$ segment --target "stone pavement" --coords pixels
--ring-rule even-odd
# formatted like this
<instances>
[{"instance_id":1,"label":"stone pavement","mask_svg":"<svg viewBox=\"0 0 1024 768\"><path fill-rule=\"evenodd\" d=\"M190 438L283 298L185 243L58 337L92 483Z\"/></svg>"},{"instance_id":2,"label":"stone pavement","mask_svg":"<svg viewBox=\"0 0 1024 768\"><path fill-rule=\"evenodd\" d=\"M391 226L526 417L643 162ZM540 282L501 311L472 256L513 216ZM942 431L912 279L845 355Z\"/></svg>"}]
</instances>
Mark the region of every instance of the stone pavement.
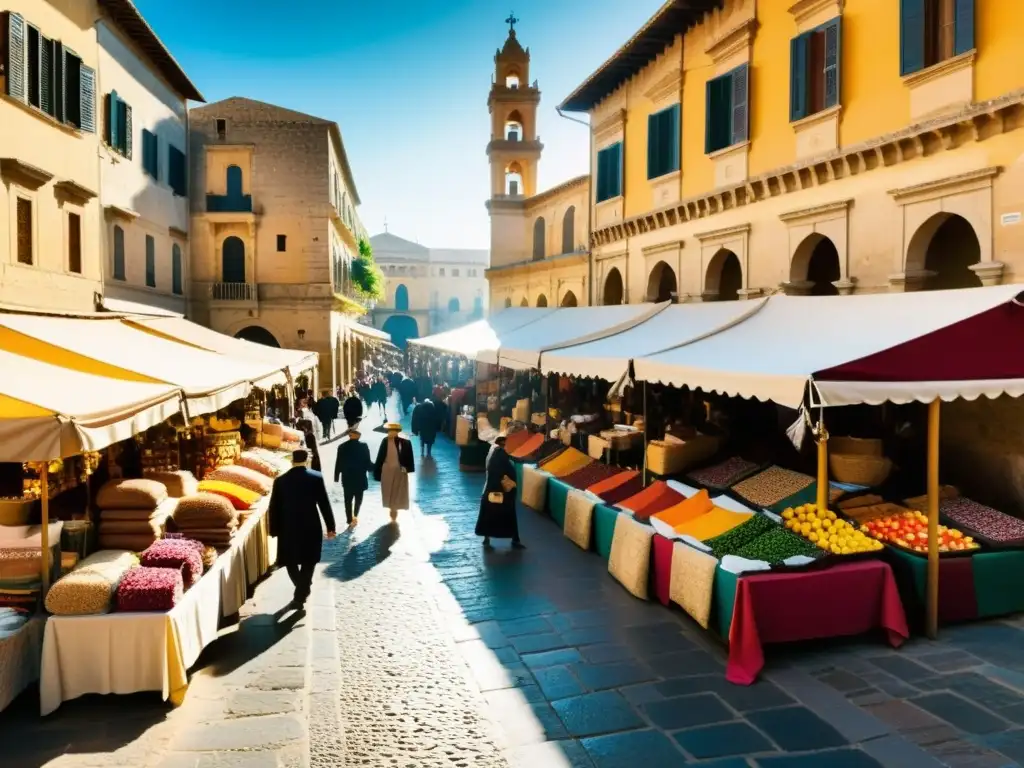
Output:
<instances>
[{"instance_id":1,"label":"stone pavement","mask_svg":"<svg viewBox=\"0 0 1024 768\"><path fill-rule=\"evenodd\" d=\"M7 768L126 766L153 768L255 768L304 765L375 768L604 768L700 765L722 768L870 768L874 766L996 768L1024 763L1024 618L947 628L937 643L915 640L896 652L875 639L771 648L762 680L748 688L724 682L724 647L680 613L634 599L609 577L601 560L567 542L551 521L529 510L520 510L520 525L528 550L483 552L473 530L483 477L459 472L456 447L441 437L433 461L418 461L412 484L413 507L391 527L372 483L358 527L328 544L305 615L282 610L291 592L285 573L275 572L245 607L243 621L203 654L184 706L172 712L153 695L83 698L41 720L31 693L0 716L0 766ZM331 477L336 442L322 446L326 477ZM338 525L344 518L339 489L331 484ZM381 436L368 430L365 437L374 452Z\"/></svg>"}]
</instances>

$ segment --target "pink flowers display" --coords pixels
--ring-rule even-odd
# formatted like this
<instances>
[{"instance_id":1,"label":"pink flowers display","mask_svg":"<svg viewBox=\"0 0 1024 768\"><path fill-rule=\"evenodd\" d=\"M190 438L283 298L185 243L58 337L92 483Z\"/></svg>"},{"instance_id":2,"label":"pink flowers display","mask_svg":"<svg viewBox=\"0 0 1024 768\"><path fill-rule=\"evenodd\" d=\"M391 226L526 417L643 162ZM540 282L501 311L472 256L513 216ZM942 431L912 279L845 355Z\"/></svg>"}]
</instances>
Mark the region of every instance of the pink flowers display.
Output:
<instances>
[{"instance_id":1,"label":"pink flowers display","mask_svg":"<svg viewBox=\"0 0 1024 768\"><path fill-rule=\"evenodd\" d=\"M170 610L182 599L184 588L181 568L136 567L128 571L122 578L117 590L116 599L117 610L124 612L156 611L163 612Z\"/></svg>"}]
</instances>

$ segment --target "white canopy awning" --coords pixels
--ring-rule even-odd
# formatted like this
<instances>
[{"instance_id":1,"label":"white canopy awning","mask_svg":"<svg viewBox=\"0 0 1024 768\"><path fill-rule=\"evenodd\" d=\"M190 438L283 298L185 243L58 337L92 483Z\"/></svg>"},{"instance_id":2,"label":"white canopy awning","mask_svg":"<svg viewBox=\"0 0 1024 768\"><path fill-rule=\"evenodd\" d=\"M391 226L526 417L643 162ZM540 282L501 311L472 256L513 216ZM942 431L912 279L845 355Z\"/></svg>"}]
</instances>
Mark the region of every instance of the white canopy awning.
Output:
<instances>
[{"instance_id":1,"label":"white canopy awning","mask_svg":"<svg viewBox=\"0 0 1024 768\"><path fill-rule=\"evenodd\" d=\"M573 344L581 344L625 331L664 309L667 304L648 304L579 307L575 308L560 308L536 322L501 337L501 347L497 350L486 350L477 355L479 361L519 370L526 370L539 367L541 352Z\"/></svg>"},{"instance_id":2,"label":"white canopy awning","mask_svg":"<svg viewBox=\"0 0 1024 768\"><path fill-rule=\"evenodd\" d=\"M491 317L470 323L454 329L422 338L408 340L412 344L474 359L485 351L498 349L504 336L552 314L556 308L534 308L519 307L505 309Z\"/></svg>"},{"instance_id":3,"label":"white canopy awning","mask_svg":"<svg viewBox=\"0 0 1024 768\"><path fill-rule=\"evenodd\" d=\"M264 378L273 371L272 365L236 357L231 357L160 337L133 327L118 317L89 319L35 315L1 313L0 327L9 332L0 337L3 348L57 366L81 370L76 359L84 358L139 375L151 381L172 384L184 391L190 416L214 412L247 395L253 382ZM187 322L169 318L168 322Z\"/></svg>"},{"instance_id":4,"label":"white canopy awning","mask_svg":"<svg viewBox=\"0 0 1024 768\"><path fill-rule=\"evenodd\" d=\"M0 350L0 370L4 371L0 384L0 462L46 461L104 448L161 423L181 410L181 392L174 385L131 382L83 373L38 361L32 358Z\"/></svg>"},{"instance_id":5,"label":"white canopy awning","mask_svg":"<svg viewBox=\"0 0 1024 768\"><path fill-rule=\"evenodd\" d=\"M623 332L601 338L597 340L544 352L541 356L541 371L583 378L595 377L614 382L619 380L628 370L629 362L635 357L653 354L686 342L690 342L722 330L738 322L759 309L766 299L760 299L755 301L698 303L669 306Z\"/></svg>"},{"instance_id":6,"label":"white canopy awning","mask_svg":"<svg viewBox=\"0 0 1024 768\"><path fill-rule=\"evenodd\" d=\"M794 408L801 405L806 387L813 374L895 346L977 314L1012 299L1022 288L1011 285L986 288L906 293L888 293L830 297L771 296L758 311L724 331L655 355L635 357L634 368L637 379L774 402ZM875 392L873 398L883 401L890 398ZM899 386L892 386L892 395L899 394Z\"/></svg>"},{"instance_id":7,"label":"white canopy awning","mask_svg":"<svg viewBox=\"0 0 1024 768\"><path fill-rule=\"evenodd\" d=\"M347 327L354 333L365 337L369 339L391 343L391 335L384 331L362 324L350 319L346 318L344 322Z\"/></svg>"},{"instance_id":8,"label":"white canopy awning","mask_svg":"<svg viewBox=\"0 0 1024 768\"><path fill-rule=\"evenodd\" d=\"M314 352L272 347L229 336L181 318L151 318L133 317L127 319L129 324L170 339L233 358L257 362L266 366L268 375L253 383L264 388L273 384L284 384L288 374L294 381L299 375L317 367L318 355Z\"/></svg>"},{"instance_id":9,"label":"white canopy awning","mask_svg":"<svg viewBox=\"0 0 1024 768\"><path fill-rule=\"evenodd\" d=\"M102 303L103 309L113 313L124 314L137 314L146 316L167 317L175 317L180 318L184 316L180 313L143 303L126 300L104 297Z\"/></svg>"}]
</instances>

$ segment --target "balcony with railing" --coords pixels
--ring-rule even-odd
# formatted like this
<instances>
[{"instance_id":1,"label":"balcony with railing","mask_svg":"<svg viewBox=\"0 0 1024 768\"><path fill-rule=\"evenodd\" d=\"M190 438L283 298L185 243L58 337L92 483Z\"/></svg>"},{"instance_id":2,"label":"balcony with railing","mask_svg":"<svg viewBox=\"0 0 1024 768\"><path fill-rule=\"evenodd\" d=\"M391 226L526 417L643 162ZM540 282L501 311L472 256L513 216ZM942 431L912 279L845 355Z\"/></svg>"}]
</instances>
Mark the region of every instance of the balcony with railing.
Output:
<instances>
[{"instance_id":1,"label":"balcony with railing","mask_svg":"<svg viewBox=\"0 0 1024 768\"><path fill-rule=\"evenodd\" d=\"M206 199L206 208L208 213L253 213L252 195L221 195L207 194Z\"/></svg>"},{"instance_id":2,"label":"balcony with railing","mask_svg":"<svg viewBox=\"0 0 1024 768\"><path fill-rule=\"evenodd\" d=\"M216 282L211 284L211 290L210 297L213 301L226 302L245 302L256 303L258 296L257 286L251 283L235 282Z\"/></svg>"}]
</instances>

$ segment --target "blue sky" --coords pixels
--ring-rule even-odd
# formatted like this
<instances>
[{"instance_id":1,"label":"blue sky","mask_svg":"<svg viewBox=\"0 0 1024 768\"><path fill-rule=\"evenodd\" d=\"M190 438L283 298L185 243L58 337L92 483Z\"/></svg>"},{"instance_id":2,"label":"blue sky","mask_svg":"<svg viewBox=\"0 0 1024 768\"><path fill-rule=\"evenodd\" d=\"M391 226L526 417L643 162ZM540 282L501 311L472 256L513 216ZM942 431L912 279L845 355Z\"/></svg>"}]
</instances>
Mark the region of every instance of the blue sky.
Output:
<instances>
[{"instance_id":1,"label":"blue sky","mask_svg":"<svg viewBox=\"0 0 1024 768\"><path fill-rule=\"evenodd\" d=\"M511 4L489 0L445 0L430 4L399 0L165 0L135 0L137 6L210 102L237 95L255 98L339 122L362 200L361 217L371 234L381 231L386 216L390 232L435 247L488 248L490 226L484 204L490 189L485 147L490 134L486 101L493 70L493 57L508 33L503 21L514 7L519 39L531 51L531 78L538 79L542 94L538 132L545 146L539 176L541 190L587 171L588 134L585 127L558 117L554 107L655 13L662 0L517 0Z\"/></svg>"}]
</instances>

